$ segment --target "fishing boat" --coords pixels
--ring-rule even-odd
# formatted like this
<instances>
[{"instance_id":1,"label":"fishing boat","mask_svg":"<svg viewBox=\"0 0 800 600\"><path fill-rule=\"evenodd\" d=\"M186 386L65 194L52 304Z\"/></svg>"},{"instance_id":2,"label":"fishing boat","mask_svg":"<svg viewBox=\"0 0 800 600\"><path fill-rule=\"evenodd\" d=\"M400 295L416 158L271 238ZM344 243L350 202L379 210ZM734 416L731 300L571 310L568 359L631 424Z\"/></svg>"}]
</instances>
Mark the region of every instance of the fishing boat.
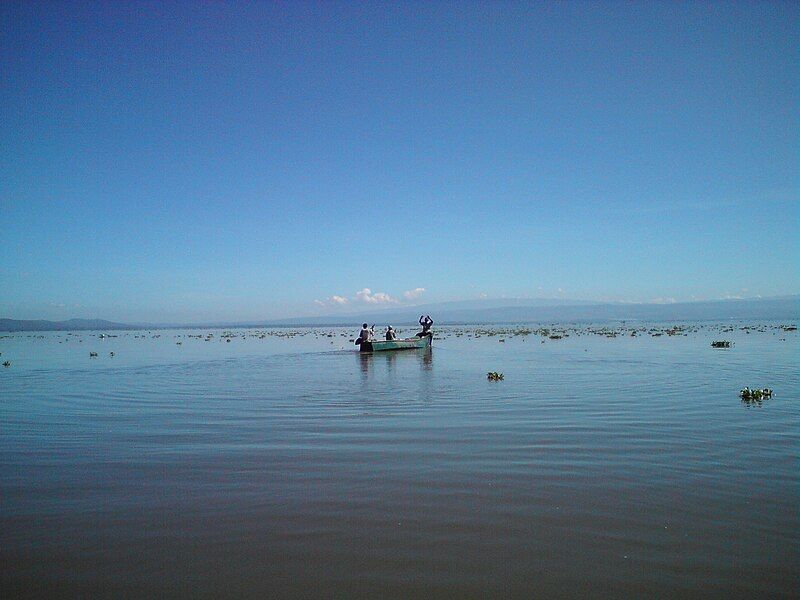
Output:
<instances>
[{"instance_id":1,"label":"fishing boat","mask_svg":"<svg viewBox=\"0 0 800 600\"><path fill-rule=\"evenodd\" d=\"M360 345L360 352L372 352L411 349L422 349L431 347L431 336L426 336L422 337L414 337L405 339L389 340L374 340L370 342L362 342Z\"/></svg>"}]
</instances>

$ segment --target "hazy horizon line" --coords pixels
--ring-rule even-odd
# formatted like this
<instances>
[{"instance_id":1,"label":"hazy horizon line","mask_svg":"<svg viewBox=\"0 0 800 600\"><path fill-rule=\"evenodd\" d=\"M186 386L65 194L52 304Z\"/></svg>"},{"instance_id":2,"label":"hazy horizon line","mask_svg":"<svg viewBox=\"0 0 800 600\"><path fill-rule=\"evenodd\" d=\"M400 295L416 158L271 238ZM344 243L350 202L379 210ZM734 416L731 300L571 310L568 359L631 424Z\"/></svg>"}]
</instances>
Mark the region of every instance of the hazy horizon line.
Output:
<instances>
[{"instance_id":1,"label":"hazy horizon line","mask_svg":"<svg viewBox=\"0 0 800 600\"><path fill-rule=\"evenodd\" d=\"M544 301L551 300L557 304L528 306L519 304L515 306L503 306L499 304L484 309L541 309L574 307L580 305L587 307L614 306L665 306L722 302L737 302L800 299L800 293L771 296L730 296L706 299L678 300L670 298L645 301L605 300L585 300L574 298L530 297L482 298L463 300L452 300L420 304L383 306L379 308L372 307L362 311L331 313L319 315L303 315L273 318L247 318L216 320L179 320L153 321L118 319L111 319L100 317L72 317L60 319L42 318L28 318L0 317L1 321L13 321L17 322L40 321L55 323L64 323L72 321L103 321L119 325L132 326L168 327L179 326L190 328L208 326L217 327L264 323L280 324L291 321L329 319L347 318L351 317L384 314L440 305L467 303L499 303L503 301ZM460 310L483 310L481 308ZM580 303L578 304L558 304L559 303Z\"/></svg>"}]
</instances>

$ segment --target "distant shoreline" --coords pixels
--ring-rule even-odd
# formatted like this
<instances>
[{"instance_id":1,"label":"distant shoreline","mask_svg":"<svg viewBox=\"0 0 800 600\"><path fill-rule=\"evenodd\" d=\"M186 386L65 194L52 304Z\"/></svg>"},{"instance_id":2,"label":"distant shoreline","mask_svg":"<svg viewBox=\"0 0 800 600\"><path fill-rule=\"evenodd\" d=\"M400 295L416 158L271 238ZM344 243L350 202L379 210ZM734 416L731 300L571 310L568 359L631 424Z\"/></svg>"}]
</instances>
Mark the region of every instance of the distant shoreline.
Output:
<instances>
[{"instance_id":1,"label":"distant shoreline","mask_svg":"<svg viewBox=\"0 0 800 600\"><path fill-rule=\"evenodd\" d=\"M453 308L452 304L428 305L356 314L269 320L216 323L122 323L99 319L72 319L63 321L0 319L0 332L13 332L116 330L207 329L317 327L353 326L365 321L415 326L420 312L432 315L438 325L461 325L482 324L646 321L650 322L671 321L781 320L796 321L800 319L800 295L773 298L721 300L662 304L573 304L542 306L499 306L483 308Z\"/></svg>"}]
</instances>

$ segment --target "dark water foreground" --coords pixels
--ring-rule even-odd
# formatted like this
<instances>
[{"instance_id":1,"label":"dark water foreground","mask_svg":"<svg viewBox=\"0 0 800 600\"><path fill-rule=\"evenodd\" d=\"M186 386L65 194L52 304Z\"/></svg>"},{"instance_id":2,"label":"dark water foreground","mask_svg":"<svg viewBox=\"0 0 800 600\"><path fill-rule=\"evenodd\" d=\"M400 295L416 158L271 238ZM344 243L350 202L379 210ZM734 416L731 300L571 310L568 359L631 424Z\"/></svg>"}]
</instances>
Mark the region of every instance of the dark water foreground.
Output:
<instances>
[{"instance_id":1,"label":"dark water foreground","mask_svg":"<svg viewBox=\"0 0 800 600\"><path fill-rule=\"evenodd\" d=\"M797 336L770 333L728 334L737 343L730 351L713 351L707 334L698 331L685 337L641 338L572 337L542 344L538 338L439 339L433 351L367 356L335 349L325 336L313 341L284 339L236 351L237 340L215 346L151 339L117 344L116 363L106 357L108 347L87 338L67 362L51 349L55 338L5 340L2 357L19 356L0 376L0 463L2 597L550 597L789 597L797 594L800 557L800 382L797 369ZM777 396L758 405L743 404L737 393L744 385L773 387ZM91 342L103 352L94 363L84 359ZM504 372L503 382L485 381L489 369Z\"/></svg>"}]
</instances>

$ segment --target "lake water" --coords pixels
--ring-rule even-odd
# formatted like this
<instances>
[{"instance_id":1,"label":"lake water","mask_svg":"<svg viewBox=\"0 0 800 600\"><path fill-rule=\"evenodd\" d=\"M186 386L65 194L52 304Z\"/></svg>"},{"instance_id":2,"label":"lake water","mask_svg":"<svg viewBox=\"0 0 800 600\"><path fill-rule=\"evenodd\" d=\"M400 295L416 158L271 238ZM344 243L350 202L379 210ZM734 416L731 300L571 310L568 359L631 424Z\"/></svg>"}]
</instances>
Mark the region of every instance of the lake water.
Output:
<instances>
[{"instance_id":1,"label":"lake water","mask_svg":"<svg viewBox=\"0 0 800 600\"><path fill-rule=\"evenodd\" d=\"M0 335L0 359L13 363L0 371L0 462L2 597L495 597L797 597L800 556L800 384L797 333L774 323L679 323L683 330L668 335L669 324L575 325L517 336L499 326L438 328L433 350L366 355L352 351L356 329L235 330L125 332L85 332ZM774 388L774 398L745 404L737 394L743 386ZM734 341L732 349L714 351L709 344L718 338ZM487 381L486 371L503 372L503 381Z\"/></svg>"}]
</instances>

